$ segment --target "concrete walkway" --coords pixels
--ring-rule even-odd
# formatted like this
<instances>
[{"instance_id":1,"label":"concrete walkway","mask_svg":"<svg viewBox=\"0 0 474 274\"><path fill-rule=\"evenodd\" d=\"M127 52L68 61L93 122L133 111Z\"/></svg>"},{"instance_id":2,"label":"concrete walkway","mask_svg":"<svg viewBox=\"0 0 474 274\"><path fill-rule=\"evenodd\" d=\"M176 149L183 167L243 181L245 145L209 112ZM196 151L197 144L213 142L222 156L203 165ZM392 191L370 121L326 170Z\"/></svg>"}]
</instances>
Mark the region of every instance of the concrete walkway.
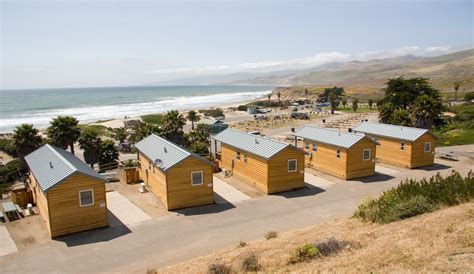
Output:
<instances>
[{"instance_id":1,"label":"concrete walkway","mask_svg":"<svg viewBox=\"0 0 474 274\"><path fill-rule=\"evenodd\" d=\"M315 187L321 188L325 190L334 185L335 183L325 179L321 177L316 176L308 172L305 172L304 177L304 179L305 183Z\"/></svg>"},{"instance_id":2,"label":"concrete walkway","mask_svg":"<svg viewBox=\"0 0 474 274\"><path fill-rule=\"evenodd\" d=\"M7 229L4 225L0 225L0 257L14 253L18 251L16 246Z\"/></svg>"},{"instance_id":3,"label":"concrete walkway","mask_svg":"<svg viewBox=\"0 0 474 274\"><path fill-rule=\"evenodd\" d=\"M216 176L214 176L213 182L215 195L214 194L215 201L217 204L221 204L230 203L235 205L243 201L251 199L252 198L243 193L227 183L220 179Z\"/></svg>"},{"instance_id":4,"label":"concrete walkway","mask_svg":"<svg viewBox=\"0 0 474 274\"><path fill-rule=\"evenodd\" d=\"M377 164L375 167L375 171L378 173L384 174L391 175L395 174L399 172L398 170L382 166Z\"/></svg>"},{"instance_id":5,"label":"concrete walkway","mask_svg":"<svg viewBox=\"0 0 474 274\"><path fill-rule=\"evenodd\" d=\"M144 212L119 193L115 191L106 193L107 199L107 205L109 212L113 214L117 218L109 218L110 226L113 227L119 226L123 224L129 227L136 225L140 223L152 219Z\"/></svg>"}]
</instances>

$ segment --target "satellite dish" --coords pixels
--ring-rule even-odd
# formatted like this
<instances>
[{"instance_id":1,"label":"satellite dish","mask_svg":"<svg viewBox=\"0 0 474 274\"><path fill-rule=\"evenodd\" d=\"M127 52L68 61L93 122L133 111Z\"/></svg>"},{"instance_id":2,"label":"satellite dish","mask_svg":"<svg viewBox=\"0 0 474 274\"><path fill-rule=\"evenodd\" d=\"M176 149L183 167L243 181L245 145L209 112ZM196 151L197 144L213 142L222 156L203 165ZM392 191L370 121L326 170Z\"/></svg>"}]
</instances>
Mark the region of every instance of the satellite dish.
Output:
<instances>
[{"instance_id":1,"label":"satellite dish","mask_svg":"<svg viewBox=\"0 0 474 274\"><path fill-rule=\"evenodd\" d=\"M154 164L156 166L160 168L163 166L163 161L160 159L155 159Z\"/></svg>"}]
</instances>

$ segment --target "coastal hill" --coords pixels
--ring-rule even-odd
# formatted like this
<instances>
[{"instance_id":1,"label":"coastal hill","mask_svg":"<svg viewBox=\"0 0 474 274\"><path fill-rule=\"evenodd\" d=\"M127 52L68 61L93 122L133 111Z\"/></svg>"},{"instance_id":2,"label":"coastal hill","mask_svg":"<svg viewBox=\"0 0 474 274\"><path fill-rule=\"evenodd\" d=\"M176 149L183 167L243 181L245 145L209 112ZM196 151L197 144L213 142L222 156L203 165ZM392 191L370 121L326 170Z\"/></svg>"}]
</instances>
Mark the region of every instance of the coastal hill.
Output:
<instances>
[{"instance_id":1,"label":"coastal hill","mask_svg":"<svg viewBox=\"0 0 474 274\"><path fill-rule=\"evenodd\" d=\"M453 92L453 82L459 82L461 86L460 92L474 89L474 49L470 49L462 51L434 57L423 57L407 56L392 58L370 60L365 62L353 61L345 63L331 64L323 66L310 72L303 72L280 75L263 76L244 81L253 84L294 85L327 85L358 86L383 87L389 78L397 77L402 75L407 78L416 77L422 77L429 78L433 86L443 92Z\"/></svg>"}]
</instances>

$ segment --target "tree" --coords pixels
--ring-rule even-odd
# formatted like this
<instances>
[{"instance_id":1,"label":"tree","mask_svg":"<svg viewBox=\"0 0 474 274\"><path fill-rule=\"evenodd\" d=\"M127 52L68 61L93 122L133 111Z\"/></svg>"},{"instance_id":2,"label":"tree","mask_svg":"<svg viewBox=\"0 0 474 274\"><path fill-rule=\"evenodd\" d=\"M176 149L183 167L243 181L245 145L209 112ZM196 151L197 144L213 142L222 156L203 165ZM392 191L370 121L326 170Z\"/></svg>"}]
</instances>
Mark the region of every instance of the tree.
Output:
<instances>
[{"instance_id":1,"label":"tree","mask_svg":"<svg viewBox=\"0 0 474 274\"><path fill-rule=\"evenodd\" d=\"M306 89L305 87L304 92L306 98L309 94L309 92L307 88Z\"/></svg>"},{"instance_id":2,"label":"tree","mask_svg":"<svg viewBox=\"0 0 474 274\"><path fill-rule=\"evenodd\" d=\"M196 111L192 110L190 111L189 111L186 118L190 121L191 121L192 125L192 130L194 130L194 123L199 121L200 120L200 116L198 115Z\"/></svg>"},{"instance_id":3,"label":"tree","mask_svg":"<svg viewBox=\"0 0 474 274\"><path fill-rule=\"evenodd\" d=\"M387 122L397 124L399 120L406 124L406 119L400 119L401 115L405 116L408 112L411 122L415 121L415 124L425 127L435 125L440 125L443 123L442 114L443 111L442 100L438 90L434 89L425 78L419 78L405 79L401 77L388 80L385 90L385 96L378 104L380 110L379 117L382 122ZM392 117L397 113L398 117ZM398 111L405 111L403 112L396 112ZM435 108L432 106L438 106ZM418 99L420 97L423 99Z\"/></svg>"},{"instance_id":4,"label":"tree","mask_svg":"<svg viewBox=\"0 0 474 274\"><path fill-rule=\"evenodd\" d=\"M59 116L50 122L50 126L47 130L47 134L53 144L63 149L65 149L69 146L72 154L74 154L74 144L78 139L80 135L80 130L78 127L78 121L75 117L69 116Z\"/></svg>"},{"instance_id":5,"label":"tree","mask_svg":"<svg viewBox=\"0 0 474 274\"><path fill-rule=\"evenodd\" d=\"M100 148L100 152L99 165L101 169L111 169L116 168L118 164L117 162L119 158L119 152L117 147L112 140L107 140L103 141Z\"/></svg>"},{"instance_id":6,"label":"tree","mask_svg":"<svg viewBox=\"0 0 474 274\"><path fill-rule=\"evenodd\" d=\"M19 158L24 162L24 157L39 148L43 144L43 140L39 133L38 129L34 128L32 124L22 124L14 129L12 138L14 147Z\"/></svg>"},{"instance_id":7,"label":"tree","mask_svg":"<svg viewBox=\"0 0 474 274\"><path fill-rule=\"evenodd\" d=\"M347 99L345 98L343 98L342 101L343 108L346 109L347 101Z\"/></svg>"},{"instance_id":8,"label":"tree","mask_svg":"<svg viewBox=\"0 0 474 274\"><path fill-rule=\"evenodd\" d=\"M474 100L474 92L469 92L465 94L464 99L466 101L471 102L469 101Z\"/></svg>"},{"instance_id":9,"label":"tree","mask_svg":"<svg viewBox=\"0 0 474 274\"><path fill-rule=\"evenodd\" d=\"M113 129L113 138L121 143L125 142L129 135L129 133L126 128L122 127L117 128Z\"/></svg>"},{"instance_id":10,"label":"tree","mask_svg":"<svg viewBox=\"0 0 474 274\"><path fill-rule=\"evenodd\" d=\"M341 87L334 87L332 88L325 88L323 92L324 93L319 94L318 99L317 101L321 103L322 102L326 102L330 104L331 108L331 114L334 114L334 110L336 107L335 102L336 104L336 100L340 101L345 94L344 89Z\"/></svg>"},{"instance_id":11,"label":"tree","mask_svg":"<svg viewBox=\"0 0 474 274\"><path fill-rule=\"evenodd\" d=\"M273 93L268 93L270 94L267 94L268 101L270 101L272 94Z\"/></svg>"},{"instance_id":12,"label":"tree","mask_svg":"<svg viewBox=\"0 0 474 274\"><path fill-rule=\"evenodd\" d=\"M356 98L355 97L352 101L352 108L353 112L356 112L358 108L358 99Z\"/></svg>"},{"instance_id":13,"label":"tree","mask_svg":"<svg viewBox=\"0 0 474 274\"><path fill-rule=\"evenodd\" d=\"M460 88L460 84L456 82L454 85L455 95L455 101L457 101L457 97L459 88Z\"/></svg>"},{"instance_id":14,"label":"tree","mask_svg":"<svg viewBox=\"0 0 474 274\"><path fill-rule=\"evenodd\" d=\"M419 128L430 129L433 125L434 121L432 117L437 115L439 109L442 109L442 103L425 94L418 97L417 98L412 106L414 122L414 126Z\"/></svg>"},{"instance_id":15,"label":"tree","mask_svg":"<svg viewBox=\"0 0 474 274\"><path fill-rule=\"evenodd\" d=\"M161 134L164 138L181 145L185 145L185 140L184 135L183 128L186 123L185 118L176 110L171 110L173 111L168 111L164 118L164 123Z\"/></svg>"},{"instance_id":16,"label":"tree","mask_svg":"<svg viewBox=\"0 0 474 274\"><path fill-rule=\"evenodd\" d=\"M91 166L91 168L94 168L94 165L100 161L101 155L102 141L97 130L91 129L87 129L82 131L80 136L78 140L80 148L84 150L83 154L85 162Z\"/></svg>"},{"instance_id":17,"label":"tree","mask_svg":"<svg viewBox=\"0 0 474 274\"><path fill-rule=\"evenodd\" d=\"M403 126L413 126L413 122L412 120L409 112L404 110L395 110L390 118L390 124L393 124Z\"/></svg>"},{"instance_id":18,"label":"tree","mask_svg":"<svg viewBox=\"0 0 474 274\"><path fill-rule=\"evenodd\" d=\"M339 108L340 103L341 105L341 100L337 99L336 98L334 105L335 103L335 107L337 111Z\"/></svg>"},{"instance_id":19,"label":"tree","mask_svg":"<svg viewBox=\"0 0 474 274\"><path fill-rule=\"evenodd\" d=\"M371 110L374 102L373 99L368 99L368 105L370 110Z\"/></svg>"},{"instance_id":20,"label":"tree","mask_svg":"<svg viewBox=\"0 0 474 274\"><path fill-rule=\"evenodd\" d=\"M281 101L281 93L279 90L277 94L278 100L280 103Z\"/></svg>"}]
</instances>

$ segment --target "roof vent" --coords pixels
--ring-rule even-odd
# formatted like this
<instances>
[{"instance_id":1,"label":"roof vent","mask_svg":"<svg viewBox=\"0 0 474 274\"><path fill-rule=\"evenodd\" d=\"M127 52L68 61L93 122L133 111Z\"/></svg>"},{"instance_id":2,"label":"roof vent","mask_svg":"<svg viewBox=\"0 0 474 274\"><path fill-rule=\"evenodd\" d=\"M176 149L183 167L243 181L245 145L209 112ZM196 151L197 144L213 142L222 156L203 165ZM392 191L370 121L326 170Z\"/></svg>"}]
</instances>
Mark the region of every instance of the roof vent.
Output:
<instances>
[{"instance_id":1,"label":"roof vent","mask_svg":"<svg viewBox=\"0 0 474 274\"><path fill-rule=\"evenodd\" d=\"M352 128L348 128L348 132L352 132Z\"/></svg>"},{"instance_id":2,"label":"roof vent","mask_svg":"<svg viewBox=\"0 0 474 274\"><path fill-rule=\"evenodd\" d=\"M259 144L259 143L258 139L255 139L255 143L258 144Z\"/></svg>"},{"instance_id":3,"label":"roof vent","mask_svg":"<svg viewBox=\"0 0 474 274\"><path fill-rule=\"evenodd\" d=\"M53 167L53 163L51 162L49 162L49 165L51 169L55 168Z\"/></svg>"},{"instance_id":4,"label":"roof vent","mask_svg":"<svg viewBox=\"0 0 474 274\"><path fill-rule=\"evenodd\" d=\"M164 147L164 152L167 153L167 149L168 148Z\"/></svg>"}]
</instances>

